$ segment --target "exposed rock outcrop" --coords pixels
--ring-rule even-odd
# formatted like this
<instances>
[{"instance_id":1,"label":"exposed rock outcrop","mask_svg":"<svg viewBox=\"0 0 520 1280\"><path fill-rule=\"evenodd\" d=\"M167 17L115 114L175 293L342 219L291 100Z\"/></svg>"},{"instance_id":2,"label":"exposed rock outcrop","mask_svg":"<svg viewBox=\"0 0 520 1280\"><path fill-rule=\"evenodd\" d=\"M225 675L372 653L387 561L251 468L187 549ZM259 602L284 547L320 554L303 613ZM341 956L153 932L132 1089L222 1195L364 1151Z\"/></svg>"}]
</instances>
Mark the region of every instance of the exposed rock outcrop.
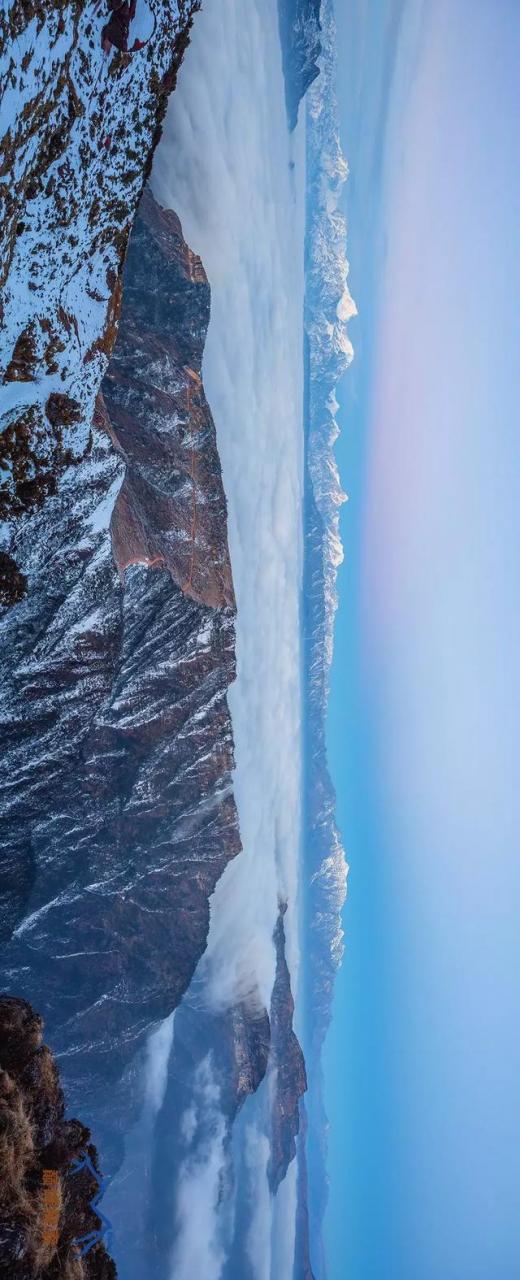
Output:
<instances>
[{"instance_id":1,"label":"exposed rock outcrop","mask_svg":"<svg viewBox=\"0 0 520 1280\"><path fill-rule=\"evenodd\" d=\"M27 513L40 509L56 491L62 472L89 453L94 402L114 343L121 300L121 276L128 239L166 107L189 36L190 26L200 0L147 0L154 39L133 56L113 50L107 58L101 47L101 32L108 14L108 4L81 4L76 0L28 0L4 6L0 18L0 71L4 131L0 139L0 441L2 545L12 562L3 561L2 604L16 603L24 587L25 567L13 552L11 530Z\"/></svg>"},{"instance_id":2,"label":"exposed rock outcrop","mask_svg":"<svg viewBox=\"0 0 520 1280\"><path fill-rule=\"evenodd\" d=\"M64 1119L65 1105L57 1067L52 1054L42 1040L42 1020L24 1000L0 995L0 1273L13 1280L116 1280L116 1267L101 1239L82 1257L73 1241L100 1229L100 1220L91 1206L99 1185L87 1166L72 1174L72 1162L87 1153L94 1169L99 1172L97 1150L91 1142L89 1129L78 1119ZM48 1185L54 1188L50 1205L46 1191Z\"/></svg>"}]
</instances>

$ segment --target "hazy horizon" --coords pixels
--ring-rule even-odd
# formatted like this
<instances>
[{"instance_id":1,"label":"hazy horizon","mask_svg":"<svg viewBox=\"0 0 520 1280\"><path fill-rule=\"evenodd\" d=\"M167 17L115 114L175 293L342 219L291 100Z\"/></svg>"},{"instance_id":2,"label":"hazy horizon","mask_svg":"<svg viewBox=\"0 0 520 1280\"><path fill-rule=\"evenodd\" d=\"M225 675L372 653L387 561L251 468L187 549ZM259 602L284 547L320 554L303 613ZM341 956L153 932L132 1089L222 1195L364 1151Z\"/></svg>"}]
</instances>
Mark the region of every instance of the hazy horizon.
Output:
<instances>
[{"instance_id":1,"label":"hazy horizon","mask_svg":"<svg viewBox=\"0 0 520 1280\"><path fill-rule=\"evenodd\" d=\"M326 1049L331 1191L327 1228L331 1280L447 1280L513 1280L520 1258L517 1076L520 1063L516 902L520 880L515 856L520 828L514 771L520 681L516 644L519 612L516 480L519 458L514 428L520 391L517 357L518 227L520 188L515 161L520 129L517 69L520 46L520 14L513 4L374 5L362 2L348 7L338 3L343 145L352 171L346 190L352 289L360 311L350 330L357 356L340 389L342 435L336 451L350 501L341 518L347 565L342 571L329 722L329 754L350 868L345 960L336 988L333 1026Z\"/></svg>"}]
</instances>

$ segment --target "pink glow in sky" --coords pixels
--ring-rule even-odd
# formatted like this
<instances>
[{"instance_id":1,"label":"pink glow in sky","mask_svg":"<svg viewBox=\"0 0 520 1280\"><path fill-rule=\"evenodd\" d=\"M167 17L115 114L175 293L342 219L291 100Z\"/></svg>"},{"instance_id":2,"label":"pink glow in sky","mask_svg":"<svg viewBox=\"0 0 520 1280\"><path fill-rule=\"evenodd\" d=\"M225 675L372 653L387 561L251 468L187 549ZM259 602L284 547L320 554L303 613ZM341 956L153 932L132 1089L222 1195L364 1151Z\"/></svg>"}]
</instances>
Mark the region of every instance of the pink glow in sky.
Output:
<instances>
[{"instance_id":1,"label":"pink glow in sky","mask_svg":"<svg viewBox=\"0 0 520 1280\"><path fill-rule=\"evenodd\" d=\"M352 1112L369 1098L381 1122L381 1148L372 1114L365 1117L372 1173L357 1259L343 1271L357 1280L512 1280L520 1267L520 1236L517 1189L520 1184L520 1028L518 903L520 895L520 801L517 777L520 708L519 361L520 92L518 85L520 9L508 0L429 0L405 113L393 120L385 162L384 220L387 251L374 311L377 327L368 410L366 485L360 499L350 476L342 476L352 496L363 504L361 546L346 551L360 557L359 678L369 692L359 733L369 734L372 756L363 779L379 844L371 862L384 889L387 937L369 958L351 956L357 982L380 994L393 1040L377 1045L382 1025L362 1011L372 1038L360 1056L373 1081L346 1099ZM356 915L357 876L369 852L344 830L351 869L349 913ZM391 955L391 983L382 967Z\"/></svg>"}]
</instances>

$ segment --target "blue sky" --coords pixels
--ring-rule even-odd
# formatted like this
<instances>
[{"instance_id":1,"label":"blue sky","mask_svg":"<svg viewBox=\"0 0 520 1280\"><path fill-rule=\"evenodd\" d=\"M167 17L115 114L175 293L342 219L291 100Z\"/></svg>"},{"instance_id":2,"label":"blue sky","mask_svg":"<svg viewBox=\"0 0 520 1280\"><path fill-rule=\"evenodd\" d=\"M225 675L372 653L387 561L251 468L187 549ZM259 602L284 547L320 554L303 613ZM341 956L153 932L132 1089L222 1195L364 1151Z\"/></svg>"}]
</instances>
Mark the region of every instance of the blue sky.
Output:
<instances>
[{"instance_id":1,"label":"blue sky","mask_svg":"<svg viewBox=\"0 0 520 1280\"><path fill-rule=\"evenodd\" d=\"M337 1L344 148L352 170L346 194L352 291L360 313L351 330L357 357L343 384L338 461L350 501L342 512L346 562L341 574L329 731L330 760L338 792L338 813L351 866L345 922L347 947L325 1059L330 1135L331 1198L326 1228L332 1280L513 1280L520 1272L520 1112L517 1095L520 1062L517 917L520 816L516 780L519 696L518 622L520 615L518 508L520 375L518 362L520 93L517 86L520 45L520 10L509 0Z\"/></svg>"}]
</instances>

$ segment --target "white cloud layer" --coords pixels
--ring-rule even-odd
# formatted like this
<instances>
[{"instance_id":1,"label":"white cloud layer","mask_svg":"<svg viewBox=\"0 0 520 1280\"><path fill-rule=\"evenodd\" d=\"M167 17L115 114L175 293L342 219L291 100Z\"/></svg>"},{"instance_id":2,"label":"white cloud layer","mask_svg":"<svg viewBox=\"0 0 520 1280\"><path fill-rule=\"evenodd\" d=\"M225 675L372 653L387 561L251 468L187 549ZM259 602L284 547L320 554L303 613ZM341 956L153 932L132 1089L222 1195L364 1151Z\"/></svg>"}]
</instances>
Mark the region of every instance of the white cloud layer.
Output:
<instances>
[{"instance_id":1,"label":"white cloud layer","mask_svg":"<svg viewBox=\"0 0 520 1280\"><path fill-rule=\"evenodd\" d=\"M258 987L262 1001L268 1005L274 976L274 952L271 940L279 891L289 898L291 912L296 903L300 823L301 752L299 599L302 562L303 379L302 336L304 165L302 133L291 138L287 131L275 0L211 0L197 17L154 167L153 188L159 202L178 211L188 242L202 257L212 287L212 313L204 360L204 385L214 415L229 510L229 534L238 608L237 631L238 678L230 696L237 760L235 786L244 852L227 870L214 895L208 957L213 997L225 1003ZM288 914L292 970L297 969L297 948Z\"/></svg>"},{"instance_id":2,"label":"white cloud layer","mask_svg":"<svg viewBox=\"0 0 520 1280\"><path fill-rule=\"evenodd\" d=\"M226 1125L219 1106L220 1095L213 1079L210 1059L206 1058L197 1070L194 1087L194 1104L185 1115L190 1119L183 1129L187 1146L191 1145L201 1127L207 1134L205 1141L197 1147L195 1154L188 1154L179 1171L175 1213L178 1232L172 1258L171 1277L180 1280L219 1280L226 1253L219 1238L219 1218L218 1211L221 1182L226 1164L225 1145Z\"/></svg>"},{"instance_id":3,"label":"white cloud layer","mask_svg":"<svg viewBox=\"0 0 520 1280\"><path fill-rule=\"evenodd\" d=\"M244 853L224 873L213 898L208 950L197 975L205 979L206 996L219 1008L247 995L269 1006L276 968L272 938L280 894L290 902L286 920L289 964L296 981L298 954L296 920L301 794L300 596L302 567L304 138L301 126L291 138L287 131L276 0L209 0L197 17L156 158L152 183L157 200L179 213L187 241L202 257L212 289L211 318L203 366L205 390L214 416L228 504L230 545L237 601L237 682L229 693L236 750L235 790ZM221 1129L215 1120L212 1139L182 1168L177 1194L178 1235L171 1273L175 1280L219 1280L224 1260L217 1189L224 1165ZM249 1171L258 1192L246 1247L255 1261L259 1280L270 1280L273 1205L266 1180L267 1140L259 1138L254 1152L248 1147ZM294 1236L294 1196L287 1202L293 1222L279 1224L290 1251ZM197 1123L192 1107L183 1120L185 1136L194 1135Z\"/></svg>"},{"instance_id":4,"label":"white cloud layer","mask_svg":"<svg viewBox=\"0 0 520 1280\"><path fill-rule=\"evenodd\" d=\"M246 1240L246 1251L254 1270L255 1280L270 1280L271 1272L271 1249L267 1247L270 1242L272 1215L272 1205L267 1176L267 1168L270 1151L269 1139L254 1125L248 1125L245 1131L245 1162L251 1185L252 1212Z\"/></svg>"},{"instance_id":5,"label":"white cloud layer","mask_svg":"<svg viewBox=\"0 0 520 1280\"><path fill-rule=\"evenodd\" d=\"M152 1121L157 1116L163 1103L167 1082L168 1063L173 1041L175 1011L148 1037L146 1048L145 1083L145 1109Z\"/></svg>"}]
</instances>

